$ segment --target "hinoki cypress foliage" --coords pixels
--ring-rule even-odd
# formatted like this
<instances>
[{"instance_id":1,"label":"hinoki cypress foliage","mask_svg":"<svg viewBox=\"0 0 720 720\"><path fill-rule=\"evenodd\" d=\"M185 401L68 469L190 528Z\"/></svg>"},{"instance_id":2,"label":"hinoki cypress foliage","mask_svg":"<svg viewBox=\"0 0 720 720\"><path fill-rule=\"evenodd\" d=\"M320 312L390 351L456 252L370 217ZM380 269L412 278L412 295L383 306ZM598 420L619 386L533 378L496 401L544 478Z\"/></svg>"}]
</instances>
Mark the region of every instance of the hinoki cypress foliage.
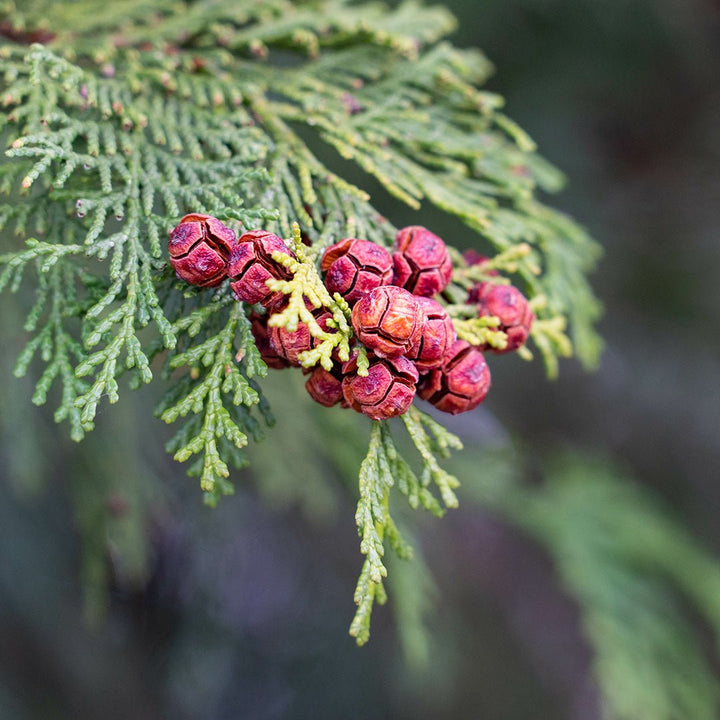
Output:
<instances>
[{"instance_id":1,"label":"hinoki cypress foliage","mask_svg":"<svg viewBox=\"0 0 720 720\"><path fill-rule=\"evenodd\" d=\"M246 446L274 422L262 385L272 382L251 333L250 307L236 300L227 281L214 288L195 288L179 280L168 263L167 234L186 213L210 214L237 232L261 227L284 238L297 257L286 264L292 279L273 287L291 300L278 322L291 330L302 319L306 300L333 313L336 338L328 335L304 364L328 366L332 351L351 346L349 306L324 288L319 265L323 249L343 238L362 238L391 249L397 231L392 219L381 216L362 180L344 178L346 168L412 208L423 225L423 208L433 205L463 222L466 235L458 245L473 246L492 257L482 267L467 263L452 249L453 279L443 296L460 338L474 344L493 338L493 329L468 302L468 290L490 271L522 288L536 317L523 357L541 356L550 377L558 373L558 358L574 355L587 367L596 364L601 344L592 326L600 309L585 279L599 251L580 226L537 199L538 190L557 191L563 177L536 153L532 140L501 112L502 98L481 89L492 68L483 55L442 42L455 23L446 10L407 1L396 8L335 0L223 0L124 2L25 0L0 14L1 135L6 154L0 165L1 288L16 291L24 281L38 290L24 326L29 338L14 370L18 377L41 365L32 401L44 405L53 387L61 388L55 416L78 442L91 429L100 406L117 401L122 389L156 381L168 388L156 414L178 429L167 449L197 477L208 504L233 490L230 468L246 465ZM372 603L385 599L386 548L408 558L411 550L390 514L391 490L438 515L457 505L458 480L442 468L442 459L461 444L438 420L413 405L393 430L386 420L371 420L368 454L359 469L358 527L365 561L355 595L358 610L350 631L361 643L367 641ZM418 453L422 469L418 475L394 444L402 424ZM358 345L357 372L367 370L367 353Z\"/></svg>"}]
</instances>

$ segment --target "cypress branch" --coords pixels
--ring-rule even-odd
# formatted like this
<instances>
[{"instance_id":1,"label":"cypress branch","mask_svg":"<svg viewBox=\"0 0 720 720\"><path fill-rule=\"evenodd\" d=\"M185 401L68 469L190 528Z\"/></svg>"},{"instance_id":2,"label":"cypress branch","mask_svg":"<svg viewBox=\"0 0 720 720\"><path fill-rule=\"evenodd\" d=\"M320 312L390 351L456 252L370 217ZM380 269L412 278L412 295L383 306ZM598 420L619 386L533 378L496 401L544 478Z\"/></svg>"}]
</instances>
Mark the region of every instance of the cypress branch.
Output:
<instances>
[{"instance_id":1,"label":"cypress branch","mask_svg":"<svg viewBox=\"0 0 720 720\"><path fill-rule=\"evenodd\" d=\"M601 309L585 279L599 250L579 225L536 200L536 190L556 191L562 175L536 154L533 141L500 111L503 99L480 88L493 68L480 52L458 50L442 40L455 26L447 10L406 1L395 7L338 0L231 0L184 2L159 0L150 15L145 2L25 0L0 9L0 29L8 41L0 50L0 135L7 148L0 169L0 227L7 246L0 257L0 287L16 293L24 281L37 289L25 327L29 336L15 371L23 376L37 357L42 366L32 401L45 403L55 382L62 386L55 420L68 422L74 440L92 429L99 404L119 400L123 374L132 388L161 379L169 389L156 414L179 428L167 448L197 476L208 504L233 491L229 466L246 464L245 447L274 419L258 383L267 373L251 332L246 307L235 301L226 283L208 292L186 287L172 275L163 250L166 234L186 212L212 214L237 231L262 226L291 240L298 260L286 261L293 278L272 286L288 294L288 307L271 320L289 329L304 320L321 343L300 358L305 366L332 367L332 353L346 360L353 339L347 302L326 292L316 265L323 249L343 237L361 237L389 247L396 233L391 221L379 214L361 180L354 185L335 170L345 158L379 182L385 191L416 210L430 203L465 223L468 237L497 251L485 267L468 266L454 250L455 273L444 299L462 337L501 348L506 337L491 318L473 318L465 305L468 287L499 271L497 282L522 282L538 317L532 337L551 376L571 350L586 366L596 363L601 344L593 326ZM413 508L421 506L438 516L457 504L458 480L439 463L460 441L427 415L412 407L402 419L419 456L419 473L400 455L386 422L372 424L369 454L361 465L357 521L365 560L355 596L358 609L350 630L360 643L367 641L372 603L385 601L385 546L405 558L412 553L390 512L390 489L395 485ZM323 331L304 304L332 312L332 323ZM358 344L358 374L368 373L370 357Z\"/></svg>"}]
</instances>

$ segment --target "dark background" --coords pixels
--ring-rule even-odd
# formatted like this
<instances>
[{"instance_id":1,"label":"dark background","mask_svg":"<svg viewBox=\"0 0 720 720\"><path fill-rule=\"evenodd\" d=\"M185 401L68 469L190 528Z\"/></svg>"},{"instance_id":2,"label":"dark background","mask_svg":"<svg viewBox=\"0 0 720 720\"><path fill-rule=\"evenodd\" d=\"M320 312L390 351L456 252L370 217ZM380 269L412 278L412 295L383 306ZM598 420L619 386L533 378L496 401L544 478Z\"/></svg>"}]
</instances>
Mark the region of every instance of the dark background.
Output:
<instances>
[{"instance_id":1,"label":"dark background","mask_svg":"<svg viewBox=\"0 0 720 720\"><path fill-rule=\"evenodd\" d=\"M235 475L239 492L212 512L202 506L196 484L162 452L167 430L151 416L152 393L126 394L116 407L102 409L96 433L80 447L70 443L48 415L30 405L31 383L10 374L22 340L18 298L5 294L0 327L6 339L0 359L0 718L71 718L454 718L599 718L598 701L573 603L559 589L550 561L530 541L470 504L441 522L417 519L437 586L430 671L405 662L389 609L375 611L371 643L359 651L347 635L355 577L360 565L351 499L309 476L293 502L272 491L273 460L259 454L255 472L265 474L261 498L248 472ZM585 374L575 362L563 362L559 381L547 383L539 365L514 360L493 366L495 389L476 420L483 438L513 436L531 457L558 445L607 456L671 503L681 518L711 549L718 550L720 383L720 244L717 239L720 198L720 6L715 0L457 0L447 3L461 21L453 42L482 48L498 68L488 87L507 98L507 113L534 136L542 154L568 173L569 188L551 201L583 223L606 249L593 283L607 310L600 328L608 344L598 373ZM271 440L292 438L322 448L321 429L283 417ZM109 605L103 622L99 621L107 563L96 536L107 539L111 552ZM426 224L440 231L454 226L428 211ZM277 397L302 391L292 382L273 391ZM117 523L101 524L109 509Z\"/></svg>"}]
</instances>

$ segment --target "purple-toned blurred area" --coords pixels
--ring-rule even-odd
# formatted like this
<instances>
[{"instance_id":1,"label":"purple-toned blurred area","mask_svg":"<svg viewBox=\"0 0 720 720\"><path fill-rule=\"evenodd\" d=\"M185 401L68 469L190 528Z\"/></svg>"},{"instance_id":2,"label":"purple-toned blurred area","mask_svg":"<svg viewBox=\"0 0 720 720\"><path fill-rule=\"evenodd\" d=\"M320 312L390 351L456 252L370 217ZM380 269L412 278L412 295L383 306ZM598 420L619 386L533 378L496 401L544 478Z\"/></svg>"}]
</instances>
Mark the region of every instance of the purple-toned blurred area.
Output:
<instances>
[{"instance_id":1,"label":"purple-toned blurred area","mask_svg":"<svg viewBox=\"0 0 720 720\"><path fill-rule=\"evenodd\" d=\"M238 490L213 510L203 507L197 483L162 450L169 430L151 415L157 391L125 392L117 406L103 406L93 436L75 446L47 412L30 404L31 381L14 379L12 368L22 342L20 297L2 295L0 371L0 715L3 720L157 720L393 719L601 720L601 702L577 606L564 590L548 553L460 487L461 508L440 520L418 513L401 516L425 555L435 583L429 615L430 653L425 664L404 654L391 605L374 609L370 643L359 650L347 633L354 609L352 595L361 565L352 494L329 460L298 468L294 449L323 451L324 433L331 427L347 434L349 471L359 463L368 428L363 417L342 426L340 409L311 411L331 419L313 425L304 411L286 411L267 440L288 449L285 460L251 447L251 469L233 474ZM450 420L469 446L505 446L511 437L526 454L524 482L537 483L548 447L605 456L664 500L695 536L714 552L720 551L720 291L720 3L710 0L453 0L447 3L460 20L454 43L483 48L498 70L487 86L507 98L506 112L536 139L541 153L568 174L568 188L551 202L579 220L606 249L593 283L606 308L600 328L607 344L598 373L585 373L575 361L563 361L558 381L547 382L540 361L528 365L517 358L490 358L494 389L472 417ZM460 224L424 208L421 223L463 244ZM271 391L271 401L308 403L299 374ZM109 511L115 520L106 533L111 556L82 542ZM418 214L381 198L381 209L397 226L418 224ZM151 538L149 556L122 550L142 546L141 537ZM473 469L482 474L482 464L460 463L456 472ZM294 477L296 497L287 498L287 476Z\"/></svg>"}]
</instances>

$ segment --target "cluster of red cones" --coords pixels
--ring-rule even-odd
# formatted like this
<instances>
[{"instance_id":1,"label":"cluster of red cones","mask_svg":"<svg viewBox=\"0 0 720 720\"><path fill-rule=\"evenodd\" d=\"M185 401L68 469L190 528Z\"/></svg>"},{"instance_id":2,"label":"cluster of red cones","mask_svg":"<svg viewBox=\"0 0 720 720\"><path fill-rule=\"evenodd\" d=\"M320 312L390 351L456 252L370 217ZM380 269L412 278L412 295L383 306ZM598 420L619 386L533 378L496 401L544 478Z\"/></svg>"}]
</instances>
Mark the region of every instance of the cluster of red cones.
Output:
<instances>
[{"instance_id":1,"label":"cluster of red cones","mask_svg":"<svg viewBox=\"0 0 720 720\"><path fill-rule=\"evenodd\" d=\"M355 338L366 348L369 364L366 374L358 375L358 355L355 351L346 363L336 359L330 372L319 366L307 371L306 389L316 401L328 407L339 403L375 419L385 419L406 413L416 394L441 410L455 414L476 408L484 399L490 387L490 373L482 351L498 349L473 345L458 339L451 318L437 299L449 284L453 269L449 251L441 238L419 225L400 229L392 253L374 242L346 237L325 250L321 260L322 278L330 294L339 293L352 309L351 320ZM268 325L268 318L285 307L286 295L268 288L267 279L290 280L290 270L273 259L273 252L294 255L281 238L264 230L252 230L238 237L218 220L205 214L186 215L171 233L169 243L170 262L179 277L201 287L217 286L228 276L236 299L265 309L252 309L250 320L257 347L269 368L300 366L299 355L318 344L304 322L293 331ZM515 287L486 281L471 288L467 303L478 305L478 316L491 315L500 319L498 329L507 334L507 344L500 352L516 351L526 340L534 317L524 296ZM325 309L309 308L324 331L332 315ZM484 261L482 257L467 257L470 264Z\"/></svg>"}]
</instances>

